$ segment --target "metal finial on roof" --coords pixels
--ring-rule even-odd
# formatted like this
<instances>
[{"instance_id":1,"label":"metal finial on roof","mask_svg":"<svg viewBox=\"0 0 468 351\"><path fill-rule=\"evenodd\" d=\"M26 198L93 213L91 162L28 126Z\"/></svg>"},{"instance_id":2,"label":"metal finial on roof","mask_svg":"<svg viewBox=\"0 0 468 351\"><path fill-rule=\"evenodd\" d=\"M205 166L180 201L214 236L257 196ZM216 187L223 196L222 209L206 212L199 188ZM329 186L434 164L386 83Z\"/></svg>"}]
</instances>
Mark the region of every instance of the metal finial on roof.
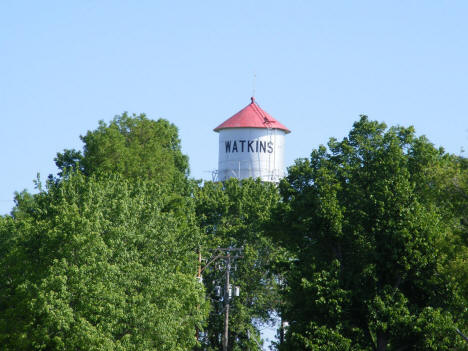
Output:
<instances>
[{"instance_id":1,"label":"metal finial on roof","mask_svg":"<svg viewBox=\"0 0 468 351\"><path fill-rule=\"evenodd\" d=\"M251 100L252 105L254 102L255 104L255 99L252 95Z\"/></svg>"}]
</instances>

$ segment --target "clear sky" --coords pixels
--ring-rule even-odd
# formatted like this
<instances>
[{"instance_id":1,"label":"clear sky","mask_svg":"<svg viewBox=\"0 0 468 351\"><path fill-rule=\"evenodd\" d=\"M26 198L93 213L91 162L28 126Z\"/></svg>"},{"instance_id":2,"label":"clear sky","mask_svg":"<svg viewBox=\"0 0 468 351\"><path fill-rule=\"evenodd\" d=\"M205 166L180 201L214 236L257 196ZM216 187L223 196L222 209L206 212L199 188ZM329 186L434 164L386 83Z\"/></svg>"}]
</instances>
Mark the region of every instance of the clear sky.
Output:
<instances>
[{"instance_id":1,"label":"clear sky","mask_svg":"<svg viewBox=\"0 0 468 351\"><path fill-rule=\"evenodd\" d=\"M65 148L82 148L79 136L96 127L101 119L107 121L124 111L147 114L151 118L165 118L178 126L184 151L190 158L192 177L210 179L212 171L217 168L218 135L211 130L250 102L254 73L256 77L256 98L261 107L293 131L286 138L286 164L290 165L296 158L308 156L312 149L327 142L329 137L343 138L361 113L391 125L414 125L418 134L425 134L433 143L459 155L461 148L468 149L468 2L464 1L199 1L25 1L3 0L0 4L0 165L0 214L8 214L13 205L13 193L23 189L34 190L33 181L38 171L43 179L56 172L53 157Z\"/></svg>"}]
</instances>

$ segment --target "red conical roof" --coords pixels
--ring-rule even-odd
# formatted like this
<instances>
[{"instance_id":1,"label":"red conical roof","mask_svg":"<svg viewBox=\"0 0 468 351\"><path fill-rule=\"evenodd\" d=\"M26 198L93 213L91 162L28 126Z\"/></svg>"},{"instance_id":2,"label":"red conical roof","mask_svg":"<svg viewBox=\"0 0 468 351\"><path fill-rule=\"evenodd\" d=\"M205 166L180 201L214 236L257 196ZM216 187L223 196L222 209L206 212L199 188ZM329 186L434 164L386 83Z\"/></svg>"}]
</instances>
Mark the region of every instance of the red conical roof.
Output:
<instances>
[{"instance_id":1,"label":"red conical roof","mask_svg":"<svg viewBox=\"0 0 468 351\"><path fill-rule=\"evenodd\" d=\"M218 132L223 129L232 128L264 128L279 129L285 131L286 133L290 133L290 130L283 125L272 117L268 113L261 109L255 101L254 97L251 98L251 103L243 109L234 115L214 129L215 132Z\"/></svg>"}]
</instances>

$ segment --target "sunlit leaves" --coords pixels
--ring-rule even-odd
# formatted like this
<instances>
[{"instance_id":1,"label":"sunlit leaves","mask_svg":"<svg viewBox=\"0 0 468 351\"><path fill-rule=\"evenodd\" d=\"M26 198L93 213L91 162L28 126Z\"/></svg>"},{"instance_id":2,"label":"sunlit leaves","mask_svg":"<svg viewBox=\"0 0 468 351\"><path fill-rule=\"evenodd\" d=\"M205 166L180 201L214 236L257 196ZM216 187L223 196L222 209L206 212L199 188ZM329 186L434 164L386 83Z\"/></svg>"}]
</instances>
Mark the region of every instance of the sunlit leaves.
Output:
<instances>
[{"instance_id":1,"label":"sunlit leaves","mask_svg":"<svg viewBox=\"0 0 468 351\"><path fill-rule=\"evenodd\" d=\"M461 262L466 262L460 231L468 204L463 181L467 175L459 159L434 148L424 137L416 137L413 128L393 127L387 129L385 124L372 121L363 116L354 125L348 137L340 141L331 138L327 149L323 147L313 151L309 160L298 160L289 170L289 175L280 186L284 202L278 206L272 234L297 257L286 274L285 305L282 315L290 321L289 341L282 347L289 350L326 348L327 342L339 334L343 339L335 345L336 349L427 349L442 350L449 349L449 343L439 336L451 328L452 345L465 346L453 331L457 321L462 326L467 293L463 280L453 279L452 275L462 276Z\"/></svg>"},{"instance_id":2,"label":"sunlit leaves","mask_svg":"<svg viewBox=\"0 0 468 351\"><path fill-rule=\"evenodd\" d=\"M157 184L146 182L129 182L118 176L97 179L76 173L57 183L50 183L50 187L36 197L35 205L38 210L15 220L5 218L0 228L2 249L5 254L2 260L0 293L2 297L0 320L0 338L7 349L96 350L186 350L195 344L195 327L204 320L205 307L202 287L196 280L196 258L194 242L199 241L193 215L188 206L183 217L165 209L168 198Z\"/></svg>"}]
</instances>

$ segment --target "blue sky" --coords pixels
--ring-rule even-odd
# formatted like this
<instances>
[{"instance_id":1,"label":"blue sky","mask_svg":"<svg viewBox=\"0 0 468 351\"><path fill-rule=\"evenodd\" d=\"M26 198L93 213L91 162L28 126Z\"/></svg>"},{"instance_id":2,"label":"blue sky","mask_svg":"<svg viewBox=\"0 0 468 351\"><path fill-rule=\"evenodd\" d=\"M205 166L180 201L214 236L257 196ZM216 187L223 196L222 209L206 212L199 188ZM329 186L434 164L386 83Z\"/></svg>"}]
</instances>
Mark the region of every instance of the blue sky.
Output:
<instances>
[{"instance_id":1,"label":"blue sky","mask_svg":"<svg viewBox=\"0 0 468 351\"><path fill-rule=\"evenodd\" d=\"M250 102L254 73L256 77L256 98L261 107L293 131L286 139L286 165L290 165L296 158L308 156L312 149L327 142L329 137L343 138L361 113L391 125L414 125L418 134L425 134L433 143L459 155L461 148L468 149L468 1L458 1L149 1L4 1L0 2L0 164L0 214L8 214L13 205L13 192L24 189L33 190L33 180L39 171L42 179L56 171L53 157L65 148L82 148L79 136L96 127L101 119L107 121L124 111L147 114L151 118L166 118L179 127L183 150L190 158L192 177L210 179L210 171L217 169L218 135L211 130Z\"/></svg>"}]
</instances>

